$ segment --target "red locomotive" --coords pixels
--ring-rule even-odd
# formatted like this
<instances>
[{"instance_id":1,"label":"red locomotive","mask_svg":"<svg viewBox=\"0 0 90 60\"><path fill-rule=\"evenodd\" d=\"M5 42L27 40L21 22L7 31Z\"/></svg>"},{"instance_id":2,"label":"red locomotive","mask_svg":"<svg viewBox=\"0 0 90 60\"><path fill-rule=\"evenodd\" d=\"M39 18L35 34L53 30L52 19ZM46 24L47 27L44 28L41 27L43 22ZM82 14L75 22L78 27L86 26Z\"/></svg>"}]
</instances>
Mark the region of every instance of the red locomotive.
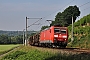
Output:
<instances>
[{"instance_id":1,"label":"red locomotive","mask_svg":"<svg viewBox=\"0 0 90 60\"><path fill-rule=\"evenodd\" d=\"M46 29L35 35L30 37L29 40L29 44L32 45L46 46L53 47L53 46L66 47L67 46L68 36L68 31L67 27L54 26L50 26L52 27Z\"/></svg>"}]
</instances>

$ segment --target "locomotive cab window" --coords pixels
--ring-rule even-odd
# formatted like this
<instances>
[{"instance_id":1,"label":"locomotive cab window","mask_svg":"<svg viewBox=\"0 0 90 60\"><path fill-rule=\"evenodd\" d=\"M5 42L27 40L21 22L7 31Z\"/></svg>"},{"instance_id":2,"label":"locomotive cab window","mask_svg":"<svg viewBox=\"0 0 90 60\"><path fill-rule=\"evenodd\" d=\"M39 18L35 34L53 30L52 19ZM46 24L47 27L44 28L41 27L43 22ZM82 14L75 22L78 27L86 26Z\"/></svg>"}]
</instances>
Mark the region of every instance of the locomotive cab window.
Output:
<instances>
[{"instance_id":1,"label":"locomotive cab window","mask_svg":"<svg viewBox=\"0 0 90 60\"><path fill-rule=\"evenodd\" d=\"M66 34L66 30L61 30L62 35L63 34Z\"/></svg>"},{"instance_id":2,"label":"locomotive cab window","mask_svg":"<svg viewBox=\"0 0 90 60\"><path fill-rule=\"evenodd\" d=\"M54 33L60 33L60 29L58 28L54 28Z\"/></svg>"}]
</instances>

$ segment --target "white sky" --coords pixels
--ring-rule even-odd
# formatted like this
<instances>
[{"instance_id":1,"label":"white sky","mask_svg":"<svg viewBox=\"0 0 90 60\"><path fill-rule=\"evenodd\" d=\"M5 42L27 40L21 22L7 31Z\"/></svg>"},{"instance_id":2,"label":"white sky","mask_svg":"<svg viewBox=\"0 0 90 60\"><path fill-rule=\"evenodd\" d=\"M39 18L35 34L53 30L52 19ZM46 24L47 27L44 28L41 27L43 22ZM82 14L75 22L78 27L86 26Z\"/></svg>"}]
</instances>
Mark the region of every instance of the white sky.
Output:
<instances>
[{"instance_id":1,"label":"white sky","mask_svg":"<svg viewBox=\"0 0 90 60\"><path fill-rule=\"evenodd\" d=\"M13 31L21 30L25 29L25 18L26 16L30 18L44 18L35 24L39 24L38 23L43 25L39 26L41 25L34 25L27 29L30 30L40 30L41 26L45 25L49 25L49 23L45 21L49 19L52 20L54 20L55 17L58 12L61 12L65 10L63 9L65 9L69 6L73 6L75 5L80 6L82 5L84 6L79 8L81 12L81 14L79 18L77 20L88 14L90 14L90 3L87 3L87 2L90 2L90 0L0 0L0 30L11 30L9 31L15 30ZM30 25L39 19L28 19L28 25ZM88 4L84 5L83 5L83 4L85 4L86 3Z\"/></svg>"}]
</instances>

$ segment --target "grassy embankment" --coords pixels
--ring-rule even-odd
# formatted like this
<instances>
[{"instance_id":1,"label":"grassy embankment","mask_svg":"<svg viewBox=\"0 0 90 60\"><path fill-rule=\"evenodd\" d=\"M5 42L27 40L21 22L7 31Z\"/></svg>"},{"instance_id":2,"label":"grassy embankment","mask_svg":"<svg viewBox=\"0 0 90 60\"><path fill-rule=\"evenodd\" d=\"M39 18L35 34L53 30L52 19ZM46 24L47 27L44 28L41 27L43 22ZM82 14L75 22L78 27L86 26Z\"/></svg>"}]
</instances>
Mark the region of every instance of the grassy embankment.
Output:
<instances>
[{"instance_id":1,"label":"grassy embankment","mask_svg":"<svg viewBox=\"0 0 90 60\"><path fill-rule=\"evenodd\" d=\"M86 49L90 49L90 14L86 16L85 16L76 22L74 22L74 33L73 31L74 35L74 37L73 35L74 39L72 43L71 44L71 39L72 31L71 33L72 29L72 25L68 26L69 34L69 42L68 47L72 47L70 46L75 47L77 47Z\"/></svg>"},{"instance_id":2,"label":"grassy embankment","mask_svg":"<svg viewBox=\"0 0 90 60\"><path fill-rule=\"evenodd\" d=\"M18 46L20 45L0 45L0 55L1 55L13 49Z\"/></svg>"},{"instance_id":3,"label":"grassy embankment","mask_svg":"<svg viewBox=\"0 0 90 60\"><path fill-rule=\"evenodd\" d=\"M90 60L90 54L85 53L87 54L73 54L75 55L71 54L66 54L68 53L61 54L61 52L59 52L55 53L55 51L51 52L46 49L47 50L43 49L45 50L41 49L42 50L34 48L30 46L20 46L20 47L7 55L2 58L2 60Z\"/></svg>"}]
</instances>

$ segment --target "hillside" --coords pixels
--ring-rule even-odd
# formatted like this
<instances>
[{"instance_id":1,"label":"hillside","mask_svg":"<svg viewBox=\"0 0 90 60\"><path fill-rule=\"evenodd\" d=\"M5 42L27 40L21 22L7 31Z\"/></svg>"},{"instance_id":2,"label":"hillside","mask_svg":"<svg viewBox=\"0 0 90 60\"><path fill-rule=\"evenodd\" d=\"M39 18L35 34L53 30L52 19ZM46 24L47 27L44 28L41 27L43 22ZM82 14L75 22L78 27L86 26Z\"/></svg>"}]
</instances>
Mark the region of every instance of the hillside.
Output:
<instances>
[{"instance_id":1,"label":"hillside","mask_svg":"<svg viewBox=\"0 0 90 60\"><path fill-rule=\"evenodd\" d=\"M74 40L71 44L71 33L72 29L71 31L72 26L70 26L72 25L68 26L69 32L69 42L68 46L70 47L70 46L74 47L85 48L90 49L90 14L86 16L85 16L76 22L74 24L74 33L73 31L74 35Z\"/></svg>"}]
</instances>

